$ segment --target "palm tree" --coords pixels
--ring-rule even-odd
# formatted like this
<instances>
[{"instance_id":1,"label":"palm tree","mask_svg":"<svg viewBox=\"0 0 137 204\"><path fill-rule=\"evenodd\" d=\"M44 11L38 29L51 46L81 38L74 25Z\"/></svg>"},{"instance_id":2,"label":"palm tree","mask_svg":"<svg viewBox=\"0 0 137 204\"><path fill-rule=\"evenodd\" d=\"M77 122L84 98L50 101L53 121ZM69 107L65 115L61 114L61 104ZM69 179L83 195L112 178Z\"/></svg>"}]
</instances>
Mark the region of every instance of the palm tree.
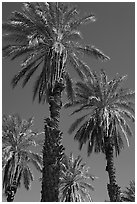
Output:
<instances>
[{"instance_id":1,"label":"palm tree","mask_svg":"<svg viewBox=\"0 0 137 204\"><path fill-rule=\"evenodd\" d=\"M73 103L68 103L63 107L80 107L73 111L72 115L76 113L80 113L83 111L87 111L85 115L77 119L71 126L68 133L72 133L76 128L80 127L76 133L74 139L79 141L79 147L81 150L84 143L88 142L88 151L87 149L88 157L93 151L96 153L102 152L106 155L106 159L107 163L106 168L109 177L108 192L111 202L120 201L120 189L116 183L116 180L114 164L114 150L117 156L119 155L120 151L124 146L124 144L122 136L124 136L128 145L129 145L128 136L132 136L132 132L127 120L128 119L134 123L134 107L133 109L134 104L132 100L134 97L134 92L128 89L121 87L121 83L125 80L125 76L120 77L116 76L113 80L109 81L106 74L102 69L100 76L94 71L89 74L84 82L77 82L75 89L75 99Z\"/></svg>"},{"instance_id":2,"label":"palm tree","mask_svg":"<svg viewBox=\"0 0 137 204\"><path fill-rule=\"evenodd\" d=\"M60 114L60 110L62 106L61 98L62 92L65 88L69 100L73 102L73 96L72 81L67 70L68 66L72 66L82 80L84 79L85 73L89 72L89 68L81 59L81 55L93 56L98 59L105 60L109 58L93 46L83 46L80 42L82 38L81 34L78 29L80 25L95 21L95 16L91 13L82 17L76 7L67 3L51 2L31 3L24 3L24 4L22 13L15 11L9 21L3 24L4 35L4 39L10 43L3 47L3 57L11 57L12 60L21 57L25 57L21 65L22 69L12 80L12 86L15 87L20 80L24 78L22 86L24 87L38 68L42 68L41 72L34 84L34 91L33 98L34 100L38 94L39 102L47 102L49 105L50 113L50 117L45 120L45 142L43 148L43 164L42 201L58 201L58 195L59 173L60 168L59 166L60 160L63 154L63 147L61 143L62 134L59 130L58 125ZM50 172L50 168L52 168L52 175ZM50 161L52 157L52 162Z\"/></svg>"},{"instance_id":3,"label":"palm tree","mask_svg":"<svg viewBox=\"0 0 137 204\"><path fill-rule=\"evenodd\" d=\"M123 191L122 196L122 201L125 202L135 202L135 182L136 181L132 180L131 179L130 184L128 188L127 186L125 191Z\"/></svg>"},{"instance_id":4,"label":"palm tree","mask_svg":"<svg viewBox=\"0 0 137 204\"><path fill-rule=\"evenodd\" d=\"M64 154L64 157L63 157L61 169L62 169L60 179L60 189L59 187L60 194L59 196L60 202L77 202L92 201L90 194L90 190L94 191L94 187L89 183L87 182L93 181L96 177L92 175L87 171L89 171L89 167L86 167L86 163L82 163L82 159L79 155L78 157L74 159L72 152L69 157Z\"/></svg>"},{"instance_id":5,"label":"palm tree","mask_svg":"<svg viewBox=\"0 0 137 204\"><path fill-rule=\"evenodd\" d=\"M42 158L40 155L29 150L29 149L33 144L33 146L37 144L34 139L34 135L35 136L39 134L31 130L31 128L33 124L33 118L29 118L28 120L22 120L18 114L14 114L16 115L9 116L3 115L2 134L2 150L3 178L3 188L8 202L12 202L13 201L18 188L19 187L21 183L21 179L23 179L24 185L27 190L29 190L31 186L31 181L33 181L34 177L29 165L31 163L35 166L38 171L42 171Z\"/></svg>"}]
</instances>

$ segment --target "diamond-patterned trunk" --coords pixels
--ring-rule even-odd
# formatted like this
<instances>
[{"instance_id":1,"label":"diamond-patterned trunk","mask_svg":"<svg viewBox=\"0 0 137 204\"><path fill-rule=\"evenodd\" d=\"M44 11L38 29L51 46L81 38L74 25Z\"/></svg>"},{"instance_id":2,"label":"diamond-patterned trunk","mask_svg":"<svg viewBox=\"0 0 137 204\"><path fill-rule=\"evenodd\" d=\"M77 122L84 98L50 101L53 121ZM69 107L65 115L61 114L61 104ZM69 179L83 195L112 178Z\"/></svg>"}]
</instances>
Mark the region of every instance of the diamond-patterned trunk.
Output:
<instances>
[{"instance_id":1,"label":"diamond-patterned trunk","mask_svg":"<svg viewBox=\"0 0 137 204\"><path fill-rule=\"evenodd\" d=\"M112 145L109 137L106 137L105 140L106 144L107 144L105 148L106 159L107 161L106 171L108 172L109 180L109 184L107 184L108 193L110 198L110 202L119 202L121 201L120 196L120 188L117 184L116 181L116 177L115 173L116 174L114 166L113 149L113 145Z\"/></svg>"},{"instance_id":2,"label":"diamond-patterned trunk","mask_svg":"<svg viewBox=\"0 0 137 204\"><path fill-rule=\"evenodd\" d=\"M64 88L63 84L58 82L56 82L55 86L50 96L49 102L50 118L45 119L45 142L43 148L43 164L42 181L41 202L58 202L59 188L60 165L60 161L62 157L64 148L63 147L61 141L62 143L62 132L60 131L58 126L60 114L60 110L62 106L61 98L61 94Z\"/></svg>"}]
</instances>

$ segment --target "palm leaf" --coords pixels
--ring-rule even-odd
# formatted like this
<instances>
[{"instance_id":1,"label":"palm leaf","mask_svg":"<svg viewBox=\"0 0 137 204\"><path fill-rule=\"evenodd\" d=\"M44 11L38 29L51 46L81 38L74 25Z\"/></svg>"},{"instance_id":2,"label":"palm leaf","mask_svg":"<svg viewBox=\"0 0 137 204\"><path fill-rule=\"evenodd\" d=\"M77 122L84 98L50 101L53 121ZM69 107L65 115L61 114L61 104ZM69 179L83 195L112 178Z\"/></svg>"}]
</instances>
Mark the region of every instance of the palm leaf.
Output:
<instances>
[{"instance_id":1,"label":"palm leaf","mask_svg":"<svg viewBox=\"0 0 137 204\"><path fill-rule=\"evenodd\" d=\"M32 68L26 76L23 82L22 87L24 87L34 73L42 62L41 60L41 62L36 65L36 66Z\"/></svg>"},{"instance_id":2,"label":"palm leaf","mask_svg":"<svg viewBox=\"0 0 137 204\"><path fill-rule=\"evenodd\" d=\"M105 60L109 60L110 58L107 56L101 51L93 46L86 46L84 47L78 46L74 48L78 51L78 52L90 57L94 57L93 56L97 59Z\"/></svg>"},{"instance_id":3,"label":"palm leaf","mask_svg":"<svg viewBox=\"0 0 137 204\"><path fill-rule=\"evenodd\" d=\"M30 188L30 176L28 170L28 168L24 168L23 171L23 175L24 185L27 190L31 189Z\"/></svg>"},{"instance_id":4,"label":"palm leaf","mask_svg":"<svg viewBox=\"0 0 137 204\"><path fill-rule=\"evenodd\" d=\"M89 66L85 64L82 60L78 60L80 66L80 70L81 68L87 78L90 77L88 78L92 79L93 75L91 70L90 70Z\"/></svg>"},{"instance_id":5,"label":"palm leaf","mask_svg":"<svg viewBox=\"0 0 137 204\"><path fill-rule=\"evenodd\" d=\"M34 165L37 170L41 172L42 170L42 168L40 164L35 160L31 158L31 161L33 165Z\"/></svg>"},{"instance_id":6,"label":"palm leaf","mask_svg":"<svg viewBox=\"0 0 137 204\"><path fill-rule=\"evenodd\" d=\"M84 80L85 76L83 72L79 69L79 65L76 59L73 55L74 54L68 54L68 60L70 65L74 68L81 80Z\"/></svg>"},{"instance_id":7,"label":"palm leaf","mask_svg":"<svg viewBox=\"0 0 137 204\"><path fill-rule=\"evenodd\" d=\"M25 35L21 33L14 34L16 33L12 34L6 34L2 36L2 38L5 42L9 41L10 42L14 42L25 43L23 44L27 43L27 40L26 35Z\"/></svg>"},{"instance_id":8,"label":"palm leaf","mask_svg":"<svg viewBox=\"0 0 137 204\"><path fill-rule=\"evenodd\" d=\"M79 118L73 123L69 129L68 133L70 134L74 131L76 130L76 129L79 125L89 114L85 115Z\"/></svg>"},{"instance_id":9,"label":"palm leaf","mask_svg":"<svg viewBox=\"0 0 137 204\"><path fill-rule=\"evenodd\" d=\"M74 28L74 30L78 28L80 25L92 22L96 21L95 20L95 16L92 14L86 14L86 15L80 18L75 21L74 21L70 24L70 28L73 30Z\"/></svg>"},{"instance_id":10,"label":"palm leaf","mask_svg":"<svg viewBox=\"0 0 137 204\"><path fill-rule=\"evenodd\" d=\"M64 25L65 25L71 21L69 20L74 20L78 13L77 8L76 6L73 7L66 10L68 11L65 12L63 21Z\"/></svg>"},{"instance_id":11,"label":"palm leaf","mask_svg":"<svg viewBox=\"0 0 137 204\"><path fill-rule=\"evenodd\" d=\"M37 153L32 153L34 152L29 151L30 156L35 160L37 161L35 162L38 162L41 166L43 162L42 161L42 156Z\"/></svg>"},{"instance_id":12,"label":"palm leaf","mask_svg":"<svg viewBox=\"0 0 137 204\"><path fill-rule=\"evenodd\" d=\"M80 182L81 187L89 189L93 191L94 191L94 189L92 185L86 182Z\"/></svg>"},{"instance_id":13,"label":"palm leaf","mask_svg":"<svg viewBox=\"0 0 137 204\"><path fill-rule=\"evenodd\" d=\"M67 31L63 38L63 40L67 42L72 41L76 41L77 42L82 40L82 36L80 32L79 31L75 31L69 32L69 30L67 34Z\"/></svg>"},{"instance_id":14,"label":"palm leaf","mask_svg":"<svg viewBox=\"0 0 137 204\"><path fill-rule=\"evenodd\" d=\"M34 177L32 172L30 168L28 166L27 171L28 169L28 174L32 182L33 180L34 182Z\"/></svg>"}]
</instances>

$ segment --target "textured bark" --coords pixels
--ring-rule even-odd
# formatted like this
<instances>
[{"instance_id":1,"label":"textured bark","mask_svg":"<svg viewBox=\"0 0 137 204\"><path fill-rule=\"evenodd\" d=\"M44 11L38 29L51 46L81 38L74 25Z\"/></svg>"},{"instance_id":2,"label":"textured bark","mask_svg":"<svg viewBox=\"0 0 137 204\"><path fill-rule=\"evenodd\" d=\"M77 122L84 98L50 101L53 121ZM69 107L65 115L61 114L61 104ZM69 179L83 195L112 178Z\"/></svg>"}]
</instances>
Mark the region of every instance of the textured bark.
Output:
<instances>
[{"instance_id":1,"label":"textured bark","mask_svg":"<svg viewBox=\"0 0 137 204\"><path fill-rule=\"evenodd\" d=\"M17 180L18 174L19 166L17 165L15 172L14 178L12 184L9 185L6 190L7 202L13 202L15 197L16 191L17 193L17 188L18 188L16 180Z\"/></svg>"},{"instance_id":2,"label":"textured bark","mask_svg":"<svg viewBox=\"0 0 137 204\"><path fill-rule=\"evenodd\" d=\"M62 145L62 133L59 129L58 126L60 114L60 110L62 106L61 98L61 94L64 88L63 84L61 83L56 83L55 87L50 96L51 96L49 100L50 118L45 119L45 142L43 148L43 164L42 181L41 202L58 202L59 188L60 167L60 162L62 158L64 149Z\"/></svg>"},{"instance_id":3,"label":"textured bark","mask_svg":"<svg viewBox=\"0 0 137 204\"><path fill-rule=\"evenodd\" d=\"M7 187L6 194L7 198L7 202L13 202L14 200L17 189L17 186L15 185L10 185Z\"/></svg>"},{"instance_id":4,"label":"textured bark","mask_svg":"<svg viewBox=\"0 0 137 204\"><path fill-rule=\"evenodd\" d=\"M121 201L120 196L120 188L117 184L116 181L116 177L115 173L116 174L114 166L113 149L113 145L112 145L109 137L107 138L105 138L106 148L105 146L105 151L107 163L106 170L108 172L109 180L109 184L107 184L108 193L110 198L110 202L119 202Z\"/></svg>"}]
</instances>

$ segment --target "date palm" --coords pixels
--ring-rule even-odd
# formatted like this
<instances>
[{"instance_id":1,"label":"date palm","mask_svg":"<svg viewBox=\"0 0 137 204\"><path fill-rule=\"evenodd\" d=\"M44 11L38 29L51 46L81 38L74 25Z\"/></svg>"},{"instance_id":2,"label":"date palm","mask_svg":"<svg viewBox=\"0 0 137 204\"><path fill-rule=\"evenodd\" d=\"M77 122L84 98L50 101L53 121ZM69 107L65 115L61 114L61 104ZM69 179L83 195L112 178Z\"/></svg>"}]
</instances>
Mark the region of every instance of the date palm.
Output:
<instances>
[{"instance_id":1,"label":"date palm","mask_svg":"<svg viewBox=\"0 0 137 204\"><path fill-rule=\"evenodd\" d=\"M74 159L72 152L69 157L65 155L62 161L62 165L61 170L62 168L60 179L60 189L59 187L60 195L60 202L79 202L92 201L90 194L91 193L89 192L94 190L94 188L91 184L91 180L92 182L96 177L90 174L89 171L89 167L86 167L86 163L82 163L82 159L79 155L78 157Z\"/></svg>"},{"instance_id":2,"label":"date palm","mask_svg":"<svg viewBox=\"0 0 137 204\"><path fill-rule=\"evenodd\" d=\"M77 82L75 88L75 100L72 105L72 103L66 103L65 107L79 107L73 111L72 115L78 113L86 112L86 114L76 120L71 126L68 133L71 133L79 127L75 135L74 139L78 140L80 145L79 148L82 148L83 144L88 143L87 152L89 156L93 151L96 153L102 152L106 155L106 159L107 163L106 168L109 177L108 192L111 202L120 201L120 190L116 182L115 170L114 165L114 150L117 156L119 155L120 151L124 146L123 136L129 146L128 136L132 136L132 132L127 120L128 119L134 123L134 105L133 101L134 96L134 92L126 88L122 88L121 84L124 80L125 76L120 77L116 76L113 80L109 81L105 72L102 70L100 75L96 74L96 72L90 72L90 74L84 82Z\"/></svg>"},{"instance_id":3,"label":"date palm","mask_svg":"<svg viewBox=\"0 0 137 204\"><path fill-rule=\"evenodd\" d=\"M130 180L130 184L128 188L127 186L125 191L123 191L122 195L123 193L122 197L122 201L125 202L135 202L135 182L133 179L131 182Z\"/></svg>"},{"instance_id":4,"label":"date palm","mask_svg":"<svg viewBox=\"0 0 137 204\"><path fill-rule=\"evenodd\" d=\"M19 57L25 57L21 65L21 71L13 78L12 83L14 88L22 78L23 80L22 86L24 87L36 71L41 68L40 74L35 81L33 99L38 95L39 102L45 102L49 103L50 117L45 120L45 141L48 140L48 142L44 143L43 152L43 171L42 194L42 201L57 201L58 194L59 172L59 162L62 155L63 148L61 144L61 133L58 128L58 124L60 115L59 113L62 105L61 98L61 94L65 87L69 101L73 101L73 96L72 81L67 68L72 66L82 80L87 72L89 72L89 68L81 59L81 55L93 56L99 59L104 60L109 59L107 56L93 46L82 46L81 41L82 37L78 27L86 23L95 21L95 16L91 13L81 17L79 11L75 6L71 6L67 3L52 2L40 3L24 3L23 9L22 13L15 11L9 20L9 21L3 24L4 39L10 43L3 47L3 57L9 57L13 60ZM45 176L48 176L49 180L45 181ZM47 160L53 158L52 163ZM52 164L52 176L50 170ZM51 148L55 151L50 151Z\"/></svg>"},{"instance_id":5,"label":"date palm","mask_svg":"<svg viewBox=\"0 0 137 204\"><path fill-rule=\"evenodd\" d=\"M3 115L2 134L2 153L3 175L3 188L8 202L12 202L13 201L18 188L19 187L21 183L21 179L23 179L24 185L27 190L29 190L31 186L31 181L33 181L34 177L30 167L29 164L32 163L38 171L42 171L42 158L40 155L29 150L30 147L35 145L36 147L36 144L34 136L38 135L39 134L31 130L31 128L33 124L33 118L31 118L27 120L22 120L18 114L10 116Z\"/></svg>"}]
</instances>

